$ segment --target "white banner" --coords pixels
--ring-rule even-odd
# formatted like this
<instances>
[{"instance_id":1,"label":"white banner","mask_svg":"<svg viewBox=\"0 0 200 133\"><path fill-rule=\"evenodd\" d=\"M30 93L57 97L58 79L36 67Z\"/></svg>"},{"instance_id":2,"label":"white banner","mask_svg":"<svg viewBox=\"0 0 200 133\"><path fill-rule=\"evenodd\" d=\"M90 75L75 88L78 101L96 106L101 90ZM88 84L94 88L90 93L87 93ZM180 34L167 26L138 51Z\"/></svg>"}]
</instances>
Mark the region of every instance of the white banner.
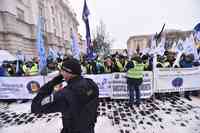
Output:
<instances>
[{"instance_id":1,"label":"white banner","mask_svg":"<svg viewBox=\"0 0 200 133\"><path fill-rule=\"evenodd\" d=\"M159 68L155 77L155 88L154 92L162 93L163 92L172 92L185 91L200 90L200 67L193 68ZM0 99L33 99L34 95L38 90L44 83L44 77L40 76L33 76L31 77L0 77ZM114 99L121 99L128 98L127 84L126 82L125 73L115 73L111 74L89 75L84 75L84 77L90 78L94 80L97 84L99 88L100 97L110 97ZM152 86L153 82L152 72L148 71L149 72L144 72L144 76L143 83L140 88L141 92L141 98L148 98L152 96L153 92ZM45 77L45 81L48 81L58 74L57 72L52 74ZM65 84L60 87L67 86Z\"/></svg>"},{"instance_id":2,"label":"white banner","mask_svg":"<svg viewBox=\"0 0 200 133\"><path fill-rule=\"evenodd\" d=\"M112 74L101 74L99 75L84 75L84 77L92 79L98 86L99 88L99 97L110 97L110 95L112 88Z\"/></svg>"},{"instance_id":3,"label":"white banner","mask_svg":"<svg viewBox=\"0 0 200 133\"><path fill-rule=\"evenodd\" d=\"M156 90L153 91L157 92L175 92L186 91L199 90L200 88L200 67L195 67L193 68L159 68L156 77Z\"/></svg>"},{"instance_id":4,"label":"white banner","mask_svg":"<svg viewBox=\"0 0 200 133\"><path fill-rule=\"evenodd\" d=\"M32 99L35 95L39 89L44 83L44 80L42 76L32 76L30 77L0 77L0 99Z\"/></svg>"},{"instance_id":5,"label":"white banner","mask_svg":"<svg viewBox=\"0 0 200 133\"><path fill-rule=\"evenodd\" d=\"M126 73L113 73L112 76L113 74L112 81L112 87L111 98L116 99L125 99L129 98L129 96L127 88L127 84ZM151 97L153 93L152 88L152 81L153 83L152 72L150 71L145 71L144 73L144 77L142 85L140 86L141 98L149 98Z\"/></svg>"}]
</instances>

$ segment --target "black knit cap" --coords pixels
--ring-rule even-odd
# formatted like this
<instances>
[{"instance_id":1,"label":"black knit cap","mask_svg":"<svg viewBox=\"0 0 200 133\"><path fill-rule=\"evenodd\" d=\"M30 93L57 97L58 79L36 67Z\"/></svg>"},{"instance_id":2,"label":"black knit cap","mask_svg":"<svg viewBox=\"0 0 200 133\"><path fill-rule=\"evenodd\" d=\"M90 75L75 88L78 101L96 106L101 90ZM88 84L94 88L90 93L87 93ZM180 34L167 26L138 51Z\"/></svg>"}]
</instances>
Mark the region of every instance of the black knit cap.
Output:
<instances>
[{"instance_id":1,"label":"black knit cap","mask_svg":"<svg viewBox=\"0 0 200 133\"><path fill-rule=\"evenodd\" d=\"M67 72L74 74L81 75L82 70L81 72L81 66L78 60L73 58L70 59L64 60L63 65L62 63L62 68L61 69Z\"/></svg>"}]
</instances>

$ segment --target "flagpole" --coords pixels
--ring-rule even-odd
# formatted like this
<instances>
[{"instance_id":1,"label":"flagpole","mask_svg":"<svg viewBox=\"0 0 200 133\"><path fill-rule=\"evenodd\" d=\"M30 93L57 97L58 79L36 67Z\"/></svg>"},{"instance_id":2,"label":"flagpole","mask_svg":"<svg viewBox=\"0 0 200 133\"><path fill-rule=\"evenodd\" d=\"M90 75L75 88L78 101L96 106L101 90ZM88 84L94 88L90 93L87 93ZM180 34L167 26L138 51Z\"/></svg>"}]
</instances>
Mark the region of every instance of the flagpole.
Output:
<instances>
[{"instance_id":1,"label":"flagpole","mask_svg":"<svg viewBox=\"0 0 200 133\"><path fill-rule=\"evenodd\" d=\"M153 92L156 92L155 91L157 87L156 85L157 85L156 79L157 77L157 53L156 50L153 54ZM165 25L165 23L162 27L162 28L158 35L157 36L157 32L154 39L153 37L154 40L155 38L156 44L155 50L157 48L158 44L158 40L159 40L161 36L163 31L164 31ZM155 101L155 93L154 93L153 94L153 98Z\"/></svg>"}]
</instances>

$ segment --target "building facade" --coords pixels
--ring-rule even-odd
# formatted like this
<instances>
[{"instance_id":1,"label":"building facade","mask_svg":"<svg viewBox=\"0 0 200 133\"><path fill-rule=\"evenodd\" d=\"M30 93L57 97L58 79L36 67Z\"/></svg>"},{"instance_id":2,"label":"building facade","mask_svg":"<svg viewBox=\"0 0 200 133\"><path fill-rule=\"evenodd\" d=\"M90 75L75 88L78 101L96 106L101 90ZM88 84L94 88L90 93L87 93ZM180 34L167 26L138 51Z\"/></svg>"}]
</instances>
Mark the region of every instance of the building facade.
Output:
<instances>
[{"instance_id":1,"label":"building facade","mask_svg":"<svg viewBox=\"0 0 200 133\"><path fill-rule=\"evenodd\" d=\"M37 25L39 16L41 16L45 19L44 26L44 43L46 51L46 54L48 54L48 50L51 48L55 50L56 52L60 52L60 54L64 54L70 48L71 42L71 28L74 32L78 33L78 22L76 18L76 14L74 13L67 0L1 0L0 3L0 49L8 50L10 52L14 55L19 51L28 59L34 57L38 56L38 53L36 47Z\"/></svg>"},{"instance_id":2,"label":"building facade","mask_svg":"<svg viewBox=\"0 0 200 133\"><path fill-rule=\"evenodd\" d=\"M116 54L116 53L124 55L122 54L124 54L126 49L111 49L111 54Z\"/></svg>"},{"instance_id":3,"label":"building facade","mask_svg":"<svg viewBox=\"0 0 200 133\"><path fill-rule=\"evenodd\" d=\"M150 38L151 35L140 35L136 36L133 36L128 39L127 44L127 50L129 54L130 55L134 55L132 54L137 53L137 50L140 50L144 48L148 47Z\"/></svg>"},{"instance_id":4,"label":"building facade","mask_svg":"<svg viewBox=\"0 0 200 133\"><path fill-rule=\"evenodd\" d=\"M129 37L128 41L127 42L127 50L129 54L130 52L130 55L132 55L138 51L138 52L145 48L149 48L151 44L151 40L153 36L153 34L148 34L150 35L145 35L133 36ZM165 47L166 49L170 49L172 46L174 42L178 42L179 38L180 39L184 40L187 36L188 38L192 32L190 31L171 30L168 30L164 31L164 34L166 38Z\"/></svg>"},{"instance_id":5,"label":"building facade","mask_svg":"<svg viewBox=\"0 0 200 133\"><path fill-rule=\"evenodd\" d=\"M82 55L88 54L87 53L87 44L86 40L84 40L81 34L78 34L78 42L81 56Z\"/></svg>"}]
</instances>

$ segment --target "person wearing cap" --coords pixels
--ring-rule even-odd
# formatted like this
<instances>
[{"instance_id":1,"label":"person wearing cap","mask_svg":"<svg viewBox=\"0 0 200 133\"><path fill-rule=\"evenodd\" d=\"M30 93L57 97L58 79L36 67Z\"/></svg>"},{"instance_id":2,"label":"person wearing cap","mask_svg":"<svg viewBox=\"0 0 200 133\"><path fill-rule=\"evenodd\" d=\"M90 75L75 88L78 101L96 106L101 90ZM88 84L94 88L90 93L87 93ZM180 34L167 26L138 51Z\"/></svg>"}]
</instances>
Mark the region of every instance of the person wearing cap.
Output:
<instances>
[{"instance_id":1,"label":"person wearing cap","mask_svg":"<svg viewBox=\"0 0 200 133\"><path fill-rule=\"evenodd\" d=\"M129 104L130 108L133 108L133 104L137 105L136 106L136 107L140 107L141 96L139 86L142 84L143 80L143 74L145 66L145 63L144 65L140 56L135 56L133 60L129 60L129 62L128 62L126 67L127 75L127 86L129 93Z\"/></svg>"},{"instance_id":2,"label":"person wearing cap","mask_svg":"<svg viewBox=\"0 0 200 133\"><path fill-rule=\"evenodd\" d=\"M33 113L44 113L61 112L62 114L63 128L61 133L94 133L94 127L96 122L97 116L98 102L99 90L96 84L91 79L83 78L81 75L81 67L77 59L68 59L63 62L61 69L60 74L44 85L40 89L36 97L32 100L31 111ZM63 82L63 81L67 81L67 85L61 90L57 92L52 91L55 86Z\"/></svg>"}]
</instances>

